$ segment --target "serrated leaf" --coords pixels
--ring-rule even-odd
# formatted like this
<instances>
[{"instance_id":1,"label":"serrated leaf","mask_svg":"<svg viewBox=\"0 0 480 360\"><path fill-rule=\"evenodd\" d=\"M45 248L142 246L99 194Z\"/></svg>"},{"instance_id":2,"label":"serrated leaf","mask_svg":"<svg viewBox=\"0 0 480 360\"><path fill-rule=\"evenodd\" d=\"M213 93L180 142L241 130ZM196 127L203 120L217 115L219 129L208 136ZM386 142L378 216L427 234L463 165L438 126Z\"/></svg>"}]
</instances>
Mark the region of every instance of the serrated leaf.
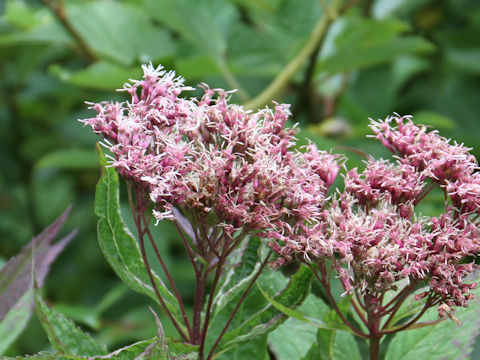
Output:
<instances>
[{"instance_id":1,"label":"serrated leaf","mask_svg":"<svg viewBox=\"0 0 480 360\"><path fill-rule=\"evenodd\" d=\"M149 296L158 303L159 301L150 283L148 275L144 265L138 243L125 225L120 212L119 197L119 179L115 169L111 167L107 167L106 158L102 151L98 148L103 174L97 185L95 200L95 212L100 219L97 228L99 243L103 253L115 272L125 284L134 290ZM172 314L179 320L180 311L176 299L166 287L158 276L152 271L158 289L166 305Z\"/></svg>"},{"instance_id":2,"label":"serrated leaf","mask_svg":"<svg viewBox=\"0 0 480 360\"><path fill-rule=\"evenodd\" d=\"M0 270L0 340L0 354L2 354L21 332L27 323L30 317L33 305L33 274L39 287L42 286L51 264L70 241L77 232L74 231L54 245L51 244L67 217L70 209L68 208L58 219L37 236L28 244L24 247L18 255L10 259Z\"/></svg>"},{"instance_id":3,"label":"serrated leaf","mask_svg":"<svg viewBox=\"0 0 480 360\"><path fill-rule=\"evenodd\" d=\"M34 294L36 312L49 339L54 348L62 354L68 355L89 356L103 355L107 354L106 347L98 343L87 334L80 329L70 320L63 315L48 307L38 292Z\"/></svg>"},{"instance_id":4,"label":"serrated leaf","mask_svg":"<svg viewBox=\"0 0 480 360\"><path fill-rule=\"evenodd\" d=\"M80 359L77 357L66 357L55 353L45 352L41 352L39 353L34 355L30 355L13 357L4 357L1 359L6 360L71 360Z\"/></svg>"}]
</instances>

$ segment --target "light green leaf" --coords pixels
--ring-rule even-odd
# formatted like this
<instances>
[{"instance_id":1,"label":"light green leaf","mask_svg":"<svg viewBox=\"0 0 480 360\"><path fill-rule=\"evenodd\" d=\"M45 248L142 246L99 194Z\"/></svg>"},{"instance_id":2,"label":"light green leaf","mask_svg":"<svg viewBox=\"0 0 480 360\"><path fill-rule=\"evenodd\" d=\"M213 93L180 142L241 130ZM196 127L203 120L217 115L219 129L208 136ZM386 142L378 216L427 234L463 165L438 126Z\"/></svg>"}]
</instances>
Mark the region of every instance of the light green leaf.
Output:
<instances>
[{"instance_id":1,"label":"light green leaf","mask_svg":"<svg viewBox=\"0 0 480 360\"><path fill-rule=\"evenodd\" d=\"M263 336L253 339L247 342L242 343L234 347L218 356L214 357L215 360L242 360L246 359L251 360L271 360L268 352L267 335L263 335Z\"/></svg>"},{"instance_id":2,"label":"light green leaf","mask_svg":"<svg viewBox=\"0 0 480 360\"><path fill-rule=\"evenodd\" d=\"M456 125L453 119L444 115L434 111L424 110L425 111L420 111L413 114L413 120L418 124L422 124L433 127L433 128L454 129Z\"/></svg>"},{"instance_id":3,"label":"light green leaf","mask_svg":"<svg viewBox=\"0 0 480 360\"><path fill-rule=\"evenodd\" d=\"M292 318L308 324L309 325L316 328L329 329L336 329L349 331L350 329L344 326L343 322L339 321L333 321L326 323L321 320L309 317L304 314L300 311L292 309L279 303L272 298L257 284L257 286L261 292L264 297L277 309L286 315Z\"/></svg>"},{"instance_id":4,"label":"light green leaf","mask_svg":"<svg viewBox=\"0 0 480 360\"><path fill-rule=\"evenodd\" d=\"M230 27L237 15L234 7L226 1L220 0L199 0L195 1L179 0L147 0L146 2L150 15L180 35L184 39L197 48L205 52L214 59L218 60L224 58L227 47L227 40Z\"/></svg>"},{"instance_id":5,"label":"light green leaf","mask_svg":"<svg viewBox=\"0 0 480 360\"><path fill-rule=\"evenodd\" d=\"M103 355L107 354L106 347L98 343L87 334L80 329L70 320L61 314L50 308L45 303L38 292L34 294L36 312L49 339L54 348L61 353L67 355L92 356L99 355Z\"/></svg>"},{"instance_id":6,"label":"light green leaf","mask_svg":"<svg viewBox=\"0 0 480 360\"><path fill-rule=\"evenodd\" d=\"M128 79L139 79L142 75L141 68L137 66L130 68L123 67L107 61L100 61L91 65L84 69L74 72L57 64L50 66L49 71L63 81L82 87L93 89L102 89L109 90L121 88Z\"/></svg>"},{"instance_id":7,"label":"light green leaf","mask_svg":"<svg viewBox=\"0 0 480 360\"><path fill-rule=\"evenodd\" d=\"M45 7L31 13L25 17L29 21L34 19L25 30L13 31L12 32L0 35L0 45L11 45L39 43L49 43L67 45L74 45L74 40L54 18L50 11ZM25 16L18 13L27 10L24 8L22 9L15 5L13 11L18 14L11 14L14 18L9 19L15 24L19 21L18 16Z\"/></svg>"},{"instance_id":8,"label":"light green leaf","mask_svg":"<svg viewBox=\"0 0 480 360\"><path fill-rule=\"evenodd\" d=\"M480 327L480 305L477 301L470 303L468 308L458 308L455 315L463 324L459 325L448 319L443 321L438 324L413 330L405 330L397 333L389 344L386 356L386 360L416 360L420 359L424 360L449 359L463 359L467 357L472 350L475 337ZM438 320L438 314L437 309L431 308L419 321L419 323ZM479 295L478 289L475 295Z\"/></svg>"},{"instance_id":9,"label":"light green leaf","mask_svg":"<svg viewBox=\"0 0 480 360\"><path fill-rule=\"evenodd\" d=\"M337 360L341 359L350 360L362 359L358 346L353 335L350 332L325 329L318 329L316 336L316 341L310 347L305 355L299 360ZM327 323L342 321L334 309L332 309L324 315L322 320ZM340 310L345 314L347 313L350 305L350 297L347 297L338 303Z\"/></svg>"},{"instance_id":10,"label":"light green leaf","mask_svg":"<svg viewBox=\"0 0 480 360\"><path fill-rule=\"evenodd\" d=\"M87 44L100 58L114 61L125 66L130 66L136 61L145 62L158 59L172 54L174 50L172 41L168 34L162 29L153 25L150 20L149 14L140 7L131 3L109 2L86 2L84 3L75 3L67 7L66 12L68 19L73 27Z\"/></svg>"},{"instance_id":11,"label":"light green leaf","mask_svg":"<svg viewBox=\"0 0 480 360\"><path fill-rule=\"evenodd\" d=\"M115 169L111 167L107 167L106 158L100 148L98 148L103 174L97 186L95 201L95 212L100 219L98 223L98 237L100 246L107 260L110 264L115 272L126 285L136 291L147 295L156 301L159 302L150 283L148 275L144 265L139 246L137 242L126 226L121 216L119 202L119 179ZM156 284L163 299L166 305L173 315L178 319L180 312L178 304L175 298L155 273L153 273Z\"/></svg>"},{"instance_id":12,"label":"light green leaf","mask_svg":"<svg viewBox=\"0 0 480 360\"><path fill-rule=\"evenodd\" d=\"M37 169L46 168L75 169L98 168L98 160L96 151L85 149L61 149L50 153L40 158L35 165Z\"/></svg>"},{"instance_id":13,"label":"light green leaf","mask_svg":"<svg viewBox=\"0 0 480 360\"><path fill-rule=\"evenodd\" d=\"M4 15L6 20L11 24L15 26L20 28L27 29L37 24L39 20L35 17L35 13L24 3L19 1L8 1L5 5L5 11Z\"/></svg>"},{"instance_id":14,"label":"light green leaf","mask_svg":"<svg viewBox=\"0 0 480 360\"><path fill-rule=\"evenodd\" d=\"M306 355L313 343L316 343L318 330L316 326L312 325L307 322L292 317L288 319L276 329L268 335L268 341L270 349L275 355L277 360L296 360ZM303 303L296 311L305 317L308 316L315 319L322 319L330 309L321 299L310 293Z\"/></svg>"}]
</instances>

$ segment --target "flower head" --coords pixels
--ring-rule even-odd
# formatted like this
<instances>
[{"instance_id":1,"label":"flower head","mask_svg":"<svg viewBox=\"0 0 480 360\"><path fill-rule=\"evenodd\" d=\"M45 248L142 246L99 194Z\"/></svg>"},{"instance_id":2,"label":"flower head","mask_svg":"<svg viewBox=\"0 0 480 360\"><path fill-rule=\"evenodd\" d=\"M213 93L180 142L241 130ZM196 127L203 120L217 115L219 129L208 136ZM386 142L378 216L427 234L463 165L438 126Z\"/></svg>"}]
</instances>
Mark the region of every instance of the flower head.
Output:
<instances>
[{"instance_id":1,"label":"flower head","mask_svg":"<svg viewBox=\"0 0 480 360\"><path fill-rule=\"evenodd\" d=\"M400 280L406 280L413 288L421 283L428 282L431 296L439 301L453 305L465 306L471 297L468 291L477 285L468 282L467 277L478 267L471 261L480 251L479 225L476 221L480 203L480 179L477 172L477 162L464 145L452 144L435 131L428 132L425 126L415 125L409 116L403 117L396 116L372 122L371 126L381 143L395 154L395 161L369 159L362 173L355 168L345 174L345 190L333 198L329 208L323 209L316 225L303 232L308 235L285 240L275 249L286 261L296 257L303 261L320 262L327 258L331 260L347 292L354 290L364 295L374 296L395 288ZM425 217L418 213L417 206L435 187L439 187L444 194L446 205L442 214L436 217Z\"/></svg>"},{"instance_id":2,"label":"flower head","mask_svg":"<svg viewBox=\"0 0 480 360\"><path fill-rule=\"evenodd\" d=\"M106 146L112 154L111 165L117 168L120 174L131 183L148 193L154 206L154 215L158 219L174 219L173 210L177 206L185 213L195 212L213 217L223 230L232 234L238 230L276 232L285 236L298 232L303 223L315 221L324 205L328 189L335 179L339 168L337 156L318 150L314 144L310 144L301 152L294 149L296 128L284 128L290 113L288 104L276 104L273 109L266 108L255 112L245 111L242 106L229 103L231 93L221 89L210 89L206 84L202 85L204 95L199 99L181 97L192 88L184 85L184 80L171 72L145 64L143 79L126 85L122 90L130 94L131 101L123 103L108 103L91 104L91 108L97 112L97 116L82 121L102 137Z\"/></svg>"}]
</instances>

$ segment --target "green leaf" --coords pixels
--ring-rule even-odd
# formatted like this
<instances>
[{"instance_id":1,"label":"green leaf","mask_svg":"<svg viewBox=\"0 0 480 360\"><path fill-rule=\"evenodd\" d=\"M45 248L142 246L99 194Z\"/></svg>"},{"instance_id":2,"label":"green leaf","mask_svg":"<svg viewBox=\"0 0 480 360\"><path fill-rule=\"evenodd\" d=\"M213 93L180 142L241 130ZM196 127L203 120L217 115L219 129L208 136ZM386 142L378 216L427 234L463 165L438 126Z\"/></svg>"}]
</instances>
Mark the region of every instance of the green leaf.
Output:
<instances>
[{"instance_id":1,"label":"green leaf","mask_svg":"<svg viewBox=\"0 0 480 360\"><path fill-rule=\"evenodd\" d=\"M85 324L95 330L99 330L101 323L101 316L104 311L111 307L122 298L128 289L127 287L121 284L119 286L115 287L105 295L99 304L93 307L89 306L75 305L71 305L56 303L56 310L71 319L79 323Z\"/></svg>"},{"instance_id":2,"label":"green leaf","mask_svg":"<svg viewBox=\"0 0 480 360\"><path fill-rule=\"evenodd\" d=\"M95 212L99 218L97 230L99 243L105 257L112 267L115 272L125 284L134 290L149 296L158 303L159 301L150 283L148 275L144 265L141 253L137 242L126 226L121 216L119 201L119 179L114 167L107 167L106 158L102 151L98 148L103 174L97 186L95 201ZM154 278L159 291L166 305L173 315L178 319L180 312L178 304L175 298L166 287L158 276L153 272Z\"/></svg>"},{"instance_id":3,"label":"green leaf","mask_svg":"<svg viewBox=\"0 0 480 360\"><path fill-rule=\"evenodd\" d=\"M226 272L225 270L220 281L221 285L213 301L212 321L215 321L215 317L222 311L223 311L241 297L241 293L245 290L251 280L254 276L260 265L258 261L258 252L261 245L261 239L253 237L248 240L247 246L243 249L243 253L238 252L241 256L237 258L234 253L230 258L230 267ZM225 312L230 313L234 308L230 308ZM235 263L240 263L240 266L236 266Z\"/></svg>"},{"instance_id":4,"label":"green leaf","mask_svg":"<svg viewBox=\"0 0 480 360\"><path fill-rule=\"evenodd\" d=\"M480 327L480 305L477 299L469 304L469 308L458 308L455 315L463 324L459 325L448 319L434 325L413 330L405 330L397 333L389 344L386 356L386 360L409 360L426 359L424 360L449 359L464 359L471 353L475 337ZM438 320L438 314L437 309L432 308L420 319L418 323L433 321ZM480 292L476 289L475 296L480 295Z\"/></svg>"},{"instance_id":5,"label":"green leaf","mask_svg":"<svg viewBox=\"0 0 480 360\"><path fill-rule=\"evenodd\" d=\"M316 341L310 347L305 355L300 360L315 360L319 359L326 360L326 359L333 360L343 359L347 360L358 359L362 359L358 346L353 335L346 331L341 331L326 329L318 329L316 336ZM324 315L322 320L327 323L335 322L339 323L342 321L334 309L332 309ZM340 310L345 314L347 313L351 302L351 297L347 297L338 303ZM341 324L344 326L343 321Z\"/></svg>"},{"instance_id":6,"label":"green leaf","mask_svg":"<svg viewBox=\"0 0 480 360\"><path fill-rule=\"evenodd\" d=\"M131 3L109 2L86 2L84 3L75 3L67 7L66 12L68 19L73 27L87 44L100 58L113 61L126 66L130 66L136 61L145 62L162 58L171 55L174 50L172 41L168 34L162 29L153 25L150 20L149 14L140 7Z\"/></svg>"},{"instance_id":7,"label":"green leaf","mask_svg":"<svg viewBox=\"0 0 480 360\"><path fill-rule=\"evenodd\" d=\"M106 347L98 343L80 329L70 320L61 314L50 308L45 303L38 292L34 294L36 312L51 343L57 351L63 354L68 355L91 356L107 354Z\"/></svg>"},{"instance_id":8,"label":"green leaf","mask_svg":"<svg viewBox=\"0 0 480 360\"><path fill-rule=\"evenodd\" d=\"M109 90L121 88L128 79L136 79L141 78L142 74L141 68L137 66L130 68L123 67L107 61L98 61L84 69L74 72L57 64L51 65L48 71L64 81L73 84L77 86L92 89L102 89Z\"/></svg>"},{"instance_id":9,"label":"green leaf","mask_svg":"<svg viewBox=\"0 0 480 360\"><path fill-rule=\"evenodd\" d=\"M316 326L294 317L290 317L276 329L268 335L268 340L270 349L275 355L276 359L281 360L296 360L301 358L306 355L313 343L316 343L318 330ZM314 319L322 319L330 309L321 299L309 293L303 304L295 311L305 317L307 316ZM314 320L319 322L322 320Z\"/></svg>"},{"instance_id":10,"label":"green leaf","mask_svg":"<svg viewBox=\"0 0 480 360\"><path fill-rule=\"evenodd\" d=\"M44 352L40 352L40 353L33 355L22 356L12 357L4 357L1 359L6 360L65 360L80 359L77 357L73 357L71 356L67 357L54 353Z\"/></svg>"},{"instance_id":11,"label":"green leaf","mask_svg":"<svg viewBox=\"0 0 480 360\"><path fill-rule=\"evenodd\" d=\"M456 49L452 48L447 50L447 57L448 61L452 63L456 68L459 68L476 75L480 74L480 48L476 48L460 49Z\"/></svg>"},{"instance_id":12,"label":"green leaf","mask_svg":"<svg viewBox=\"0 0 480 360\"><path fill-rule=\"evenodd\" d=\"M232 348L218 356L213 357L216 360L242 360L246 359L253 360L271 360L268 352L267 335L264 335L243 343L242 343Z\"/></svg>"},{"instance_id":13,"label":"green leaf","mask_svg":"<svg viewBox=\"0 0 480 360\"><path fill-rule=\"evenodd\" d=\"M147 347L144 352L135 358L135 360L171 360L175 359L198 360L198 347L190 344L183 343L166 338L159 318L155 312L150 308L155 317L157 328L157 337L156 341Z\"/></svg>"},{"instance_id":14,"label":"green leaf","mask_svg":"<svg viewBox=\"0 0 480 360\"><path fill-rule=\"evenodd\" d=\"M17 27L27 29L35 25L38 21L35 16L34 12L27 6L23 2L15 1L8 1L5 5L5 11L4 15L6 20L11 24Z\"/></svg>"},{"instance_id":15,"label":"green leaf","mask_svg":"<svg viewBox=\"0 0 480 360\"><path fill-rule=\"evenodd\" d=\"M453 129L455 128L455 124L454 120L440 113L434 111L424 110L425 111L420 111L413 114L413 119L415 123L422 124L433 127L434 128Z\"/></svg>"},{"instance_id":16,"label":"green leaf","mask_svg":"<svg viewBox=\"0 0 480 360\"><path fill-rule=\"evenodd\" d=\"M97 152L87 149L61 149L50 153L40 158L35 165L37 169L46 168L73 169L77 169L98 168Z\"/></svg>"},{"instance_id":17,"label":"green leaf","mask_svg":"<svg viewBox=\"0 0 480 360\"><path fill-rule=\"evenodd\" d=\"M50 11L45 6L27 16L26 19L36 19L25 30L15 31L0 35L0 45L10 45L29 44L44 43L68 45L74 45L74 40L54 18ZM18 16L25 16L17 14L11 14L15 17L11 20L14 24L18 22ZM22 11L26 9L20 9L18 6L14 6L14 12Z\"/></svg>"},{"instance_id":18,"label":"green leaf","mask_svg":"<svg viewBox=\"0 0 480 360\"><path fill-rule=\"evenodd\" d=\"M67 217L70 210L69 207L59 218L25 246L17 256L10 259L0 270L0 340L0 354L3 354L8 347L18 336L22 332L30 317L33 305L33 289L34 277L39 287L42 286L48 272L51 264L75 235L76 231L71 233L54 245L51 244Z\"/></svg>"},{"instance_id":19,"label":"green leaf","mask_svg":"<svg viewBox=\"0 0 480 360\"><path fill-rule=\"evenodd\" d=\"M434 46L423 38L418 36L401 36L402 33L409 29L405 23L390 19L381 21L369 19L350 18L342 32L337 37L335 43L335 49L318 61L316 66L315 73L318 74L322 73L331 74L348 71L380 64L391 60L399 55L412 53L421 54L427 53L434 50Z\"/></svg>"},{"instance_id":20,"label":"green leaf","mask_svg":"<svg viewBox=\"0 0 480 360\"><path fill-rule=\"evenodd\" d=\"M196 1L178 0L147 0L146 4L152 17L153 17L180 35L184 39L197 48L205 52L214 59L218 60L224 58L227 47L227 40L230 27L235 20L237 15L234 7L226 1L220 0L200 0Z\"/></svg>"},{"instance_id":21,"label":"green leaf","mask_svg":"<svg viewBox=\"0 0 480 360\"><path fill-rule=\"evenodd\" d=\"M285 321L287 317L280 311L275 308L272 304L268 305L255 313L243 322L237 327L226 332L221 341L219 346L219 350L224 351L240 343L251 340L257 337L268 333L272 331L280 324ZM283 306L288 307L295 307L300 305L308 294L313 276L309 268L302 266L295 275L292 276L288 284L281 293L273 297L274 300ZM258 309L258 305L255 307Z\"/></svg>"}]
</instances>

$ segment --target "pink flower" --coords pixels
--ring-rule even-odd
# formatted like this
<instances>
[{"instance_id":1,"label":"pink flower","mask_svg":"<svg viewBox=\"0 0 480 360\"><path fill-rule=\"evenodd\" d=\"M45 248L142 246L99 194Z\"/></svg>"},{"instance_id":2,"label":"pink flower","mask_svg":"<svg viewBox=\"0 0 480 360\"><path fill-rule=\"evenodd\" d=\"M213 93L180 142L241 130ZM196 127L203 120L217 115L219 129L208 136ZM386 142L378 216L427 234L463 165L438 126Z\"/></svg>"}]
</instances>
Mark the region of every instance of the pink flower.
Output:
<instances>
[{"instance_id":1,"label":"pink flower","mask_svg":"<svg viewBox=\"0 0 480 360\"><path fill-rule=\"evenodd\" d=\"M318 218L326 200L328 189L334 181L339 169L338 156L318 150L314 144L310 144L301 152L294 150L296 129L285 128L285 124L290 115L289 106L284 104L275 104L274 110L266 108L255 112L245 111L241 106L229 103L231 93L221 89L211 89L203 83L204 96L199 99L182 97L185 92L193 89L184 85L184 80L171 72L145 64L143 80L134 81L123 88L131 97L130 102L89 104L98 114L94 117L82 121L104 138L105 145L112 154L111 163L126 180L148 193L154 206L154 214L157 219L174 219L173 210L177 206L187 218L195 218L196 214L214 219L217 226L232 235L236 230L261 231L267 234L280 234L287 238L300 234L305 231L304 222L314 223Z\"/></svg>"}]
</instances>

